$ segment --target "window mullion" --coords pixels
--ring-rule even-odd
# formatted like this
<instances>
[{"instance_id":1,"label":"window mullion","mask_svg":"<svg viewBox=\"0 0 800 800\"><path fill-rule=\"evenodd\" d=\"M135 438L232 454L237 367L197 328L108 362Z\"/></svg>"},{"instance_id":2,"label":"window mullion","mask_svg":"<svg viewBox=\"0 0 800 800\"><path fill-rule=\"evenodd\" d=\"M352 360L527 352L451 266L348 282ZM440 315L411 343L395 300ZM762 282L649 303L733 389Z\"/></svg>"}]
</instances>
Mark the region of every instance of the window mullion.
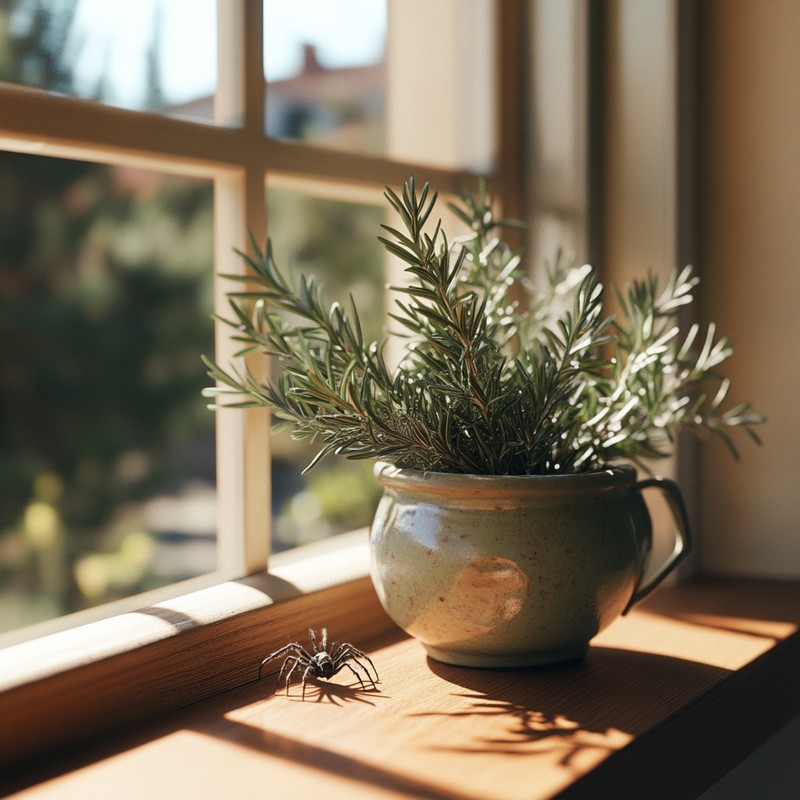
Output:
<instances>
[{"instance_id":1,"label":"window mullion","mask_svg":"<svg viewBox=\"0 0 800 800\"><path fill-rule=\"evenodd\" d=\"M219 273L244 273L244 264L233 251L249 249L249 231L260 241L265 233L264 145L263 122L263 81L247 77L262 74L262 11L260 2L220 0L218 4L218 87L215 102L216 116L240 123L246 144L240 151L241 168L235 176L226 175L217 179L215 189L215 303L218 313L228 316L226 292L231 288ZM242 411L224 411L217 414L218 530L218 560L221 572L230 575L250 574L264 570L269 549L270 501L269 461L269 414L260 408ZM216 328L217 358L224 365L234 360L235 346L230 340L230 328L219 321Z\"/></svg>"},{"instance_id":2,"label":"window mullion","mask_svg":"<svg viewBox=\"0 0 800 800\"><path fill-rule=\"evenodd\" d=\"M265 569L269 543L269 460L268 415L262 408L242 411L229 410L217 412L218 564L223 575L245 575ZM228 317L226 293L231 287L218 273L243 273L243 263L232 251L245 248L245 232L247 228L247 181L244 174L234 177L219 178L215 185L215 260L217 275L215 279L215 305L221 315ZM216 324L217 360L224 365L234 360L235 345L230 338L230 328L219 320Z\"/></svg>"}]
</instances>

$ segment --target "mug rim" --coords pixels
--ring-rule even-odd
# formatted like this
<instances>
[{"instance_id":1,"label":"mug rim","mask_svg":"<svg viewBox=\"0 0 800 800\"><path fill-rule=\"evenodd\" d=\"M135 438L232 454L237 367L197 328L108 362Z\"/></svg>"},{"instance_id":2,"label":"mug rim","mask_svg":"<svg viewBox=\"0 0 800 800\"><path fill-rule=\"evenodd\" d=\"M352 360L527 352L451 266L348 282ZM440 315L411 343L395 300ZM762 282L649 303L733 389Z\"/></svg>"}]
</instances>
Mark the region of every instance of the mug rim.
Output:
<instances>
[{"instance_id":1,"label":"mug rim","mask_svg":"<svg viewBox=\"0 0 800 800\"><path fill-rule=\"evenodd\" d=\"M539 475L495 475L422 471L399 467L390 462L378 461L374 468L375 477L386 488L414 490L426 493L465 493L484 492L511 493L538 491L552 491L556 492L617 489L632 486L637 478L636 469L627 465L610 465L602 469L584 473Z\"/></svg>"}]
</instances>

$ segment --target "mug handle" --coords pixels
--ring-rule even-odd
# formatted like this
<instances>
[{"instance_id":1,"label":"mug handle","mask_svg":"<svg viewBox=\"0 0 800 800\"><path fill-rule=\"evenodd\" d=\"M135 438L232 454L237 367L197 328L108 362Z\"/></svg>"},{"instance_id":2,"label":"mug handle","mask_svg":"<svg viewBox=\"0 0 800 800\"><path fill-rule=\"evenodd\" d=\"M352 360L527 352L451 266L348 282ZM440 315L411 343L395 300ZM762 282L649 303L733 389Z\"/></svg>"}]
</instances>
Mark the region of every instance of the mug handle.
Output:
<instances>
[{"instance_id":1,"label":"mug handle","mask_svg":"<svg viewBox=\"0 0 800 800\"><path fill-rule=\"evenodd\" d=\"M647 488L656 488L663 493L676 525L674 547L672 552L658 570L646 583L642 583L644 575L640 576L631 598L628 604L622 613L624 616L637 603L653 591L692 549L692 541L688 517L680 490L676 483L670 479L659 477L654 477L637 482L632 490L640 494Z\"/></svg>"}]
</instances>

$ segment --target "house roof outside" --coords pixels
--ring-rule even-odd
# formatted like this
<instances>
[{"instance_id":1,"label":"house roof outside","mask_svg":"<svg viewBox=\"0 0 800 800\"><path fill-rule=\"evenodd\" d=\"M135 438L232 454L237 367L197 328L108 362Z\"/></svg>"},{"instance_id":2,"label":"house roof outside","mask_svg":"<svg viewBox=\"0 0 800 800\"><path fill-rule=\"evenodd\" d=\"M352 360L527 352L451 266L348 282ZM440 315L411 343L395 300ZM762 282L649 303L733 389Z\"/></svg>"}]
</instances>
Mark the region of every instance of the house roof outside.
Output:
<instances>
[{"instance_id":1,"label":"house roof outside","mask_svg":"<svg viewBox=\"0 0 800 800\"><path fill-rule=\"evenodd\" d=\"M383 151L385 144L385 61L360 66L328 68L320 63L314 45L305 44L302 68L292 77L265 83L265 132L269 137L303 141L341 149L354 150L376 154ZM214 121L214 95L208 95L172 107L169 114L209 122Z\"/></svg>"}]
</instances>

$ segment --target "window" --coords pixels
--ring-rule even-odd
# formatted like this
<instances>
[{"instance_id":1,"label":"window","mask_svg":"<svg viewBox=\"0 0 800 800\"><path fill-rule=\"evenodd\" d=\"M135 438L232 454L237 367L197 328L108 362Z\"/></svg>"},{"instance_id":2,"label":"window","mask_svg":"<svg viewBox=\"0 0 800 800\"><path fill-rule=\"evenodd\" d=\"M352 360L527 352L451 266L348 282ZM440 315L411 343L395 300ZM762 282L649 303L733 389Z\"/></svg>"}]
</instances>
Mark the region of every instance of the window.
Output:
<instances>
[{"instance_id":1,"label":"window","mask_svg":"<svg viewBox=\"0 0 800 800\"><path fill-rule=\"evenodd\" d=\"M469 184L472 174L496 172L495 11L491 0L437 3L325 2L130 2L114 6L89 0L4 3L0 100L0 168L4 177L0 271L4 284L3 340L16 343L2 360L2 517L0 521L0 632L170 585L170 592L264 570L268 554L368 524L377 498L368 465L349 463L299 476L310 454L295 450L288 436L271 438L265 412L206 411L199 389L207 382L198 354L213 350L223 363L233 355L226 325L209 321L212 309L225 314L227 284L214 273L244 270L233 249L246 249L249 230L260 240L269 232L280 257L297 269L321 271L330 297L353 290L376 312L370 323L379 334L387 261L375 238L384 213L382 189L415 174L446 190ZM352 31L343 50L336 32L344 20ZM199 576L200 584L172 584Z\"/></svg>"},{"instance_id":2,"label":"window","mask_svg":"<svg viewBox=\"0 0 800 800\"><path fill-rule=\"evenodd\" d=\"M132 7L152 23L138 59L152 79L158 44L169 36L168 7L179 6L192 35L183 39L204 51L203 80L190 95L170 94L168 103L128 103L115 95L105 102L91 94L37 81L0 83L0 152L36 164L89 164L111 184L119 173L137 185L149 185L161 203L193 186L206 199L193 205L211 257L191 249L191 265L207 264L205 276L244 269L232 250L247 248L249 229L259 241L269 232L286 262L301 254L315 268L313 232L319 221L345 235L348 248L372 246L374 231L357 240L348 232L372 227L384 207L381 196L384 184L398 186L412 174L445 192L476 185L476 173L487 173L505 214L545 221L533 226L532 253L546 252L550 219L570 234L578 253L585 247L589 186L578 182L568 160L586 158L589 123L579 110L586 104L587 47L602 31L589 23L590 2L547 0L513 3L473 0L386 0L384 42L359 64L335 65L320 43L298 49L299 79L341 69L372 71L368 100L359 111L333 100L333 110L289 108L291 73L272 73L267 49L278 25L288 24L287 9L298 10L305 22L333 6L350 21L361 18L358 3L350 14L344 4L233 0L187 5L171 2L114 4L120 16ZM15 748L27 751L178 704L198 700L253 678L247 666L304 623L309 611L324 608L326 623L345 634L372 635L386 626L368 580L364 533L325 540L303 561L278 552L265 575L267 556L300 539L272 517L270 450L278 458L285 443L271 440L268 415L257 411L230 411L204 417L215 425L216 475L216 550L212 572L189 585L185 582L103 608L98 614L134 609L138 611L10 647L0 653L0 705L11 709L4 719L26 719L25 731L16 728ZM566 52L575 52L581 66L567 75L538 73L528 47L541 39L545 43L564 37ZM557 114L578 128L568 145L538 137L543 118ZM322 502L309 503L295 465L289 472L297 500L304 535L311 510L317 515ZM365 251L359 291L374 292L383 265ZM0 13L36 8L81 9L85 1L39 3L5 2ZM225 363L234 350L225 325L216 325L217 359ZM206 284L197 283L193 320L205 321ZM214 307L225 312L225 281L211 278ZM33 720L28 709L48 698L48 726ZM288 121L279 130L270 127L270 103L282 107ZM45 479L31 490L52 501L59 484ZM547 83L564 85L571 102L538 91ZM85 699L99 682L108 688L101 708ZM326 260L327 281L352 281ZM202 21L210 6L215 18L211 40ZM165 216L145 223L152 239ZM375 100L375 73L381 74L383 96ZM303 214L295 230L280 219L296 220L299 207ZM142 468L135 458L126 464L130 475ZM361 521L351 508L345 528ZM203 680L184 680L188 670ZM60 676L70 675L68 693ZM189 348L202 352L190 335ZM170 670L156 668L168 658Z\"/></svg>"},{"instance_id":3,"label":"window","mask_svg":"<svg viewBox=\"0 0 800 800\"><path fill-rule=\"evenodd\" d=\"M63 232L63 209L86 212L88 195L95 220L120 214L149 232L147 247L157 251L155 233L170 215L147 216L136 199L146 196L162 209L196 196L182 229L205 229L202 248L173 239L188 258L176 264L161 252L154 275L191 296L190 324L180 330L180 345L200 352L209 286L215 307L224 310L226 285L211 274L243 268L231 251L246 247L248 229L258 238L290 234L279 218L299 204L341 229L343 208L351 226L377 212L383 183L398 185L412 172L446 190L472 183L476 172L488 173L507 213L532 220L531 251L538 257L566 238L578 253L616 260L615 246L641 239L627 236L640 194L621 156L632 141L659 162L669 164L649 126L657 116L628 105L633 95L671 113L672 91L633 93L620 77L643 79L626 49L644 41L668 80L677 8L669 2L596 4L585 0L529 0L523 4L477 0L387 0L385 42L379 70L373 70L369 101L356 108L336 97L328 108L285 100L290 74L264 72L268 44L285 8L299 8L306 22L331 4L246 0L137 2L112 4L119 18L133 10L151 25L138 50L138 89L103 88L96 58L81 85L65 88L52 59L35 62L23 81L8 71L19 64L9 46L0 54L0 160L35 175L84 171L93 191L62 192L57 203L42 203L42 218ZM278 524L270 544L270 422L263 412L235 412L214 417L216 458L216 550L208 588L190 594L186 583L149 594L101 611L137 608L141 611L7 648L0 653L0 712L15 740L3 755L9 758L216 693L253 679L249 666L322 608L328 625L367 636L386 629L373 593L367 588L363 535L324 542L314 558L292 563L277 555L264 577L268 554L284 546ZM99 18L109 4L84 0L8 0L0 5L0 30L23 36L30 13L57 12L53 22ZM64 482L46 472L29 480L15 518L26 517L39 543L46 544L58 519L51 508L64 494ZM160 41L167 46L173 10L178 7L184 49L173 48L180 74L200 50L202 81L187 93L153 89ZM596 172L601 153L590 149L589 127L601 125L593 90L608 92L608 175ZM301 51L302 74L335 71L318 43ZM143 561L153 545L146 537L134 535L101 554L112 557L124 549ZM110 461L127 480L142 476L148 459L136 454ZM114 237L108 249L142 256L142 235ZM40 284L51 296L76 284L48 269ZM648 192L670 205L676 198L668 177ZM233 351L223 326L217 326L217 357L224 362ZM0 186L0 215L23 210L25 197L13 202ZM11 524L0 520L0 564L17 548L4 539ZM88 280L90 307L115 294ZM120 286L143 275L125 273L137 260L117 263ZM270 103L286 112L280 128L269 127ZM157 378L166 372L156 358L143 372ZM375 72L382 74L383 98L373 93ZM12 365L5 336L0 369ZM62 48L74 47L76 39L56 37ZM551 50L568 56L557 61L542 56ZM304 249L299 240L286 240L286 249ZM332 580L346 583L311 595ZM665 12L653 25L647 10ZM0 274L12 262L1 252ZM82 576L92 586L92 561ZM608 207L596 201L604 187ZM571 135L558 138L565 120ZM606 243L596 235L608 226ZM592 59L605 47L602 64ZM47 715L29 712L47 705ZM674 204L662 218L673 220ZM122 191L103 195L97 187ZM14 356L23 354L15 337Z\"/></svg>"},{"instance_id":4,"label":"window","mask_svg":"<svg viewBox=\"0 0 800 800\"><path fill-rule=\"evenodd\" d=\"M0 633L205 574L216 570L215 425L196 398L206 379L197 361L198 348L213 348L214 173L143 153L128 158L85 145L85 133L105 117L80 121L82 103L25 91L44 126L32 119L28 139L5 130L0 156L2 182L0 252L0 331L7 347L0 363L0 561ZM120 11L130 24L125 36L106 5L89 2L17 2L4 3L1 78L8 82L130 107L161 111L181 103L185 96L175 84L175 63L162 64L163 53L174 51L176 27L166 27L164 48L157 49L164 4L128 4ZM62 107L70 108L78 124L72 136L47 141L47 127L57 130ZM12 92L3 104L16 114L19 94ZM212 34L214 5L206 3L207 18Z\"/></svg>"}]
</instances>

